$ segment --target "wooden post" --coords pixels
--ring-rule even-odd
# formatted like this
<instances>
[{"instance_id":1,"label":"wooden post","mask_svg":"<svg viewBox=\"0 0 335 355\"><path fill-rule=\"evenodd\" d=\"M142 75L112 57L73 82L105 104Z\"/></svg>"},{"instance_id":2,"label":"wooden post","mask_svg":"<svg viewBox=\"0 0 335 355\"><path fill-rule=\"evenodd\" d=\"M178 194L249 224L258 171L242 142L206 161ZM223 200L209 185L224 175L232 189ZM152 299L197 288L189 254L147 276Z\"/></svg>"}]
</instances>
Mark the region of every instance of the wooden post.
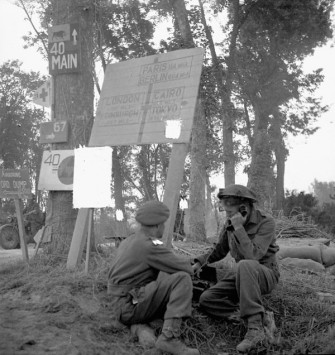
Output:
<instances>
[{"instance_id":1,"label":"wooden post","mask_svg":"<svg viewBox=\"0 0 335 355\"><path fill-rule=\"evenodd\" d=\"M29 258L26 240L24 223L22 209L22 202L19 198L14 198L15 207L16 209L16 213L19 231L20 243L23 259L24 261L28 263L29 262Z\"/></svg>"},{"instance_id":2,"label":"wooden post","mask_svg":"<svg viewBox=\"0 0 335 355\"><path fill-rule=\"evenodd\" d=\"M176 216L180 195L180 190L182 182L184 171L184 167L186 156L188 152L188 143L174 143L173 145L169 163L167 178L165 185L163 201L168 207L170 210L170 216L165 225L165 231L163 237L164 242L167 247L172 247L173 232Z\"/></svg>"},{"instance_id":3,"label":"wooden post","mask_svg":"<svg viewBox=\"0 0 335 355\"><path fill-rule=\"evenodd\" d=\"M86 254L85 273L86 274L88 274L89 263L91 244L92 225L93 219L93 208L89 208L88 221L88 232L87 241Z\"/></svg>"},{"instance_id":4,"label":"wooden post","mask_svg":"<svg viewBox=\"0 0 335 355\"><path fill-rule=\"evenodd\" d=\"M88 222L89 211L88 207L79 209L77 218L73 235L71 243L70 250L68 255L67 266L68 269L74 268L77 266L79 266L86 239Z\"/></svg>"}]
</instances>

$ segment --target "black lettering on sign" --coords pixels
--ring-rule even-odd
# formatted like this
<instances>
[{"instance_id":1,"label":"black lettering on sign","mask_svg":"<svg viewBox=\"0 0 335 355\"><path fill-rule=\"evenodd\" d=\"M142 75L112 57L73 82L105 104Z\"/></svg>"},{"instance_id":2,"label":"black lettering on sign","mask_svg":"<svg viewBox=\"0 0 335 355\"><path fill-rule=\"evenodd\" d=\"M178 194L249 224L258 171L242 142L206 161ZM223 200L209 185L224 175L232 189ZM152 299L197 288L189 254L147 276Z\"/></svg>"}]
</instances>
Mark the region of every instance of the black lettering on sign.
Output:
<instances>
[{"instance_id":1,"label":"black lettering on sign","mask_svg":"<svg viewBox=\"0 0 335 355\"><path fill-rule=\"evenodd\" d=\"M143 65L140 70L138 85L147 85L160 82L170 81L184 79L189 77L190 75L192 64L192 57L184 57L186 58L175 59L159 63L154 63Z\"/></svg>"},{"instance_id":2,"label":"black lettering on sign","mask_svg":"<svg viewBox=\"0 0 335 355\"><path fill-rule=\"evenodd\" d=\"M179 99L183 97L184 89L183 85L180 87L169 88L154 90L152 93L151 98L151 102L156 102L165 101L169 99Z\"/></svg>"}]
</instances>

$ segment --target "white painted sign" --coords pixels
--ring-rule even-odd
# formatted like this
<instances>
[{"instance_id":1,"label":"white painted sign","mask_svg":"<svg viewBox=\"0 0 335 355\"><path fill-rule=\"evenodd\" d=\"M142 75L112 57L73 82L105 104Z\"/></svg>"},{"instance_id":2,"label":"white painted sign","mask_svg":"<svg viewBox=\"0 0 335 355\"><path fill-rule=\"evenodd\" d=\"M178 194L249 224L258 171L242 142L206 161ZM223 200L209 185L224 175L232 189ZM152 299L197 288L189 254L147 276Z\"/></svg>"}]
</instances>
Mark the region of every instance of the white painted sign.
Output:
<instances>
[{"instance_id":1,"label":"white painted sign","mask_svg":"<svg viewBox=\"0 0 335 355\"><path fill-rule=\"evenodd\" d=\"M38 186L38 190L47 190L51 191L55 190L64 191L71 191L73 188L74 157L74 150L51 150L49 151L44 151L43 154L40 173Z\"/></svg>"},{"instance_id":2,"label":"white painted sign","mask_svg":"<svg viewBox=\"0 0 335 355\"><path fill-rule=\"evenodd\" d=\"M51 105L52 90L51 81L49 78L45 83L44 83L34 92L33 101L35 104L46 107L50 107Z\"/></svg>"},{"instance_id":3,"label":"white painted sign","mask_svg":"<svg viewBox=\"0 0 335 355\"><path fill-rule=\"evenodd\" d=\"M78 24L63 24L61 25L54 26L48 30L49 50L49 72L54 75L57 74L76 72L80 71L80 33Z\"/></svg>"},{"instance_id":4,"label":"white painted sign","mask_svg":"<svg viewBox=\"0 0 335 355\"><path fill-rule=\"evenodd\" d=\"M112 158L112 149L109 147L98 147L96 148L81 148L75 149L74 179L73 184L73 208L102 208L112 206L111 193Z\"/></svg>"},{"instance_id":5,"label":"white painted sign","mask_svg":"<svg viewBox=\"0 0 335 355\"><path fill-rule=\"evenodd\" d=\"M162 54L145 57L108 65L105 76L95 119L90 140L90 146L108 146L157 143L180 143L189 142L192 126L199 85L204 50L200 47L191 49L179 50Z\"/></svg>"}]
</instances>

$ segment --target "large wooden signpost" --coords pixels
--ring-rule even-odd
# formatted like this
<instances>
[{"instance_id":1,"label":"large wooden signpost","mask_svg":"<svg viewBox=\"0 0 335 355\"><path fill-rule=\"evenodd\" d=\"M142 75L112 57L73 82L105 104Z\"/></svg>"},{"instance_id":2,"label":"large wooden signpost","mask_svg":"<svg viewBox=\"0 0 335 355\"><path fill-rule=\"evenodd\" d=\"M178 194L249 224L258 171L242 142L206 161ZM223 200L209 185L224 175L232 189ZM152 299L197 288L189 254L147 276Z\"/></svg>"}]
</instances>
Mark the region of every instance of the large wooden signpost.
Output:
<instances>
[{"instance_id":1,"label":"large wooden signpost","mask_svg":"<svg viewBox=\"0 0 335 355\"><path fill-rule=\"evenodd\" d=\"M90 139L89 146L110 146L161 143L173 143L164 195L164 201L170 209L170 217L166 224L164 239L168 242L168 238L172 238L171 230L173 230L187 152L190 139L203 59L203 48L192 48L160 54L109 65L106 71L96 115ZM78 215L67 264L68 269L77 266L81 258L80 251L85 240L84 226L86 225L88 216L88 209L80 209Z\"/></svg>"},{"instance_id":2,"label":"large wooden signpost","mask_svg":"<svg viewBox=\"0 0 335 355\"><path fill-rule=\"evenodd\" d=\"M16 169L2 169L0 172L0 198L13 198L15 205L19 231L20 243L21 248L24 261L28 262L29 259L27 247L22 209L22 203L21 199L27 199L31 197L31 188L28 169L14 170Z\"/></svg>"},{"instance_id":3,"label":"large wooden signpost","mask_svg":"<svg viewBox=\"0 0 335 355\"><path fill-rule=\"evenodd\" d=\"M202 64L203 50L198 48L170 52L165 54L145 57L109 65L107 68L90 141L90 146L124 145L162 143L188 143L190 138ZM166 133L170 123L175 123L176 130L180 124L180 133L171 139Z\"/></svg>"}]
</instances>

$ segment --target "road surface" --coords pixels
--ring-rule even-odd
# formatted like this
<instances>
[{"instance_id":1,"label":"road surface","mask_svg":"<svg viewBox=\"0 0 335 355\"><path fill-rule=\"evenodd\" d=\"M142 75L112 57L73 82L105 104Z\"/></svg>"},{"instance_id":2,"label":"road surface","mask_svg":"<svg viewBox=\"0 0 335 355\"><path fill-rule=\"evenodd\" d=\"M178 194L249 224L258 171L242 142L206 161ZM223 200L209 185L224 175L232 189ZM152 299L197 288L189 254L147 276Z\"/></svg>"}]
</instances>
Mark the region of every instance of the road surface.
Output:
<instances>
[{"instance_id":1,"label":"road surface","mask_svg":"<svg viewBox=\"0 0 335 355\"><path fill-rule=\"evenodd\" d=\"M0 247L0 266L5 264L10 263L21 260L23 260L23 257L21 249L16 249L6 250ZM28 246L28 250L29 258L32 258L34 254L35 250L34 248L34 244L29 244Z\"/></svg>"}]
</instances>

